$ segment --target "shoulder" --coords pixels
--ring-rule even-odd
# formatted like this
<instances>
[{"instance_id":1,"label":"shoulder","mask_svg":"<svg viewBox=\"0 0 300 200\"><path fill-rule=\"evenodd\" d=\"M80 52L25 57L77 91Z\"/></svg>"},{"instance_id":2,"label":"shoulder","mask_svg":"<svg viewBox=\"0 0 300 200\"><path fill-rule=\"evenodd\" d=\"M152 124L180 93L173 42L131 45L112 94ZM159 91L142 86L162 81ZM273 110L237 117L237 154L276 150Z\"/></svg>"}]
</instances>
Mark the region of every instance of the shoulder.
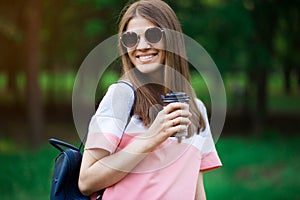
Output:
<instances>
[{"instance_id":1,"label":"shoulder","mask_svg":"<svg viewBox=\"0 0 300 200\"><path fill-rule=\"evenodd\" d=\"M126 82L127 83L121 82L117 82L111 85L110 85L106 93L100 102L100 103L96 112L97 115L101 113L105 113L108 115L107 113L111 113L113 109L115 113L119 113L118 115L123 112L126 113L130 111L134 103L135 99L135 92L130 83Z\"/></svg>"},{"instance_id":2,"label":"shoulder","mask_svg":"<svg viewBox=\"0 0 300 200\"><path fill-rule=\"evenodd\" d=\"M120 82L113 83L113 84L109 86L108 90L105 96L106 98L115 99L121 99L134 100L135 94L134 88L133 87L131 83L126 81L118 81Z\"/></svg>"}]
</instances>

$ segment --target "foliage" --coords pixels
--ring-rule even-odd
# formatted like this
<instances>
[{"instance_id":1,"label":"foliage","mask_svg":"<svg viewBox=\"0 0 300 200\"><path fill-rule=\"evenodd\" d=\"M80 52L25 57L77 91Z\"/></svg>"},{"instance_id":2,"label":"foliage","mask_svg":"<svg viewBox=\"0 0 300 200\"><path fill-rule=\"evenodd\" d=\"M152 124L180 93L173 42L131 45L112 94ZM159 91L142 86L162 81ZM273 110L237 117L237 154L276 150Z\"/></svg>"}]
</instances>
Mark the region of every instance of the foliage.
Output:
<instances>
[{"instance_id":1,"label":"foliage","mask_svg":"<svg viewBox=\"0 0 300 200\"><path fill-rule=\"evenodd\" d=\"M217 65L223 77L232 78L231 84L241 76L243 77L242 84L232 84L229 89L229 105L238 105L238 113L246 113L254 128L257 124L264 124L270 108L281 106L281 101L274 102L272 98L274 93L269 90L270 77L275 73L281 80L284 91L277 87L278 96L287 95L288 102L296 102L299 97L300 79L299 39L300 5L298 1L291 2L276 0L261 1L257 0L229 0L225 1L217 0L165 0L175 11L182 25L184 33L196 40L207 50ZM8 103L17 104L22 104L22 109L26 110L26 98L35 95L27 95L26 85L34 81L29 75L39 73L41 81L39 87L43 90L43 104L51 103L58 104L67 101L69 106L71 105L71 96L72 78L89 52L97 45L107 38L117 33L121 10L127 4L128 0L47 0L41 1L40 13L42 13L38 40L41 47L37 54L40 58L32 59L39 63L39 67L31 73L25 73L30 67L25 65L24 56L29 46L24 43L25 33L29 33L26 18L27 3L15 0L10 1L0 1L0 92L1 102L4 106ZM97 96L101 96L104 92L107 85L117 79L118 69L112 67L108 80L100 83L97 92ZM298 105L293 103L286 112L294 111L293 106ZM202 89L196 88L197 92L202 96ZM204 96L205 103L209 103L209 97ZM192 77L193 82L197 82L197 77ZM65 82L58 81L65 76ZM35 97L39 96L37 89ZM249 112L244 112L247 107ZM262 114L257 116L258 111Z\"/></svg>"},{"instance_id":2,"label":"foliage","mask_svg":"<svg viewBox=\"0 0 300 200\"><path fill-rule=\"evenodd\" d=\"M232 1L229 3L225 3L217 2L213 4L209 4L209 1L200 3L200 1L186 1L191 3L189 5L183 8L175 4L174 6L181 22L184 30L189 36L196 39L212 56L221 72L240 70L246 69L249 57L247 45L249 47L251 35L254 31L253 22L249 13L245 8L242 1Z\"/></svg>"}]
</instances>

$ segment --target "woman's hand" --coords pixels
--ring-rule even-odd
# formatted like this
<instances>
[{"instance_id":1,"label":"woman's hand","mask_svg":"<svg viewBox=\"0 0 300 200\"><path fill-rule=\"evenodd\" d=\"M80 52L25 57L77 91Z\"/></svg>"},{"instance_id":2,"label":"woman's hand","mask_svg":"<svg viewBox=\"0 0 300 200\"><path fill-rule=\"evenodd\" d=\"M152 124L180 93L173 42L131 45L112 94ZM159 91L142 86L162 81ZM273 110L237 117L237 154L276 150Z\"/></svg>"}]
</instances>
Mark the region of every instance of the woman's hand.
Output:
<instances>
[{"instance_id":1,"label":"woman's hand","mask_svg":"<svg viewBox=\"0 0 300 200\"><path fill-rule=\"evenodd\" d=\"M191 123L190 119L189 119L192 115L189 110L189 105L186 103L175 102L177 103L171 103L164 107L164 109L159 112L156 118L148 130L143 136L144 139L144 137L149 140L151 148L155 148L156 147L165 141L168 137L172 136L178 132L185 131L189 128L188 127Z\"/></svg>"}]
</instances>

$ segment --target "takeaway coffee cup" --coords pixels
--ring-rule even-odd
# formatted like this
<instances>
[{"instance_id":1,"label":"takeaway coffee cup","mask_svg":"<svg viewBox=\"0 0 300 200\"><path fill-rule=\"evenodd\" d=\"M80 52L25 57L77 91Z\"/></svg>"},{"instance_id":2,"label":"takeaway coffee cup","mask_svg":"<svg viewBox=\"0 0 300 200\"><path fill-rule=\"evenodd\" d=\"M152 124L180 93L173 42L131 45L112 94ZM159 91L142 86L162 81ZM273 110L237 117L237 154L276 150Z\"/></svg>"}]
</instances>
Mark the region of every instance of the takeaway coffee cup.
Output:
<instances>
[{"instance_id":1,"label":"takeaway coffee cup","mask_svg":"<svg viewBox=\"0 0 300 200\"><path fill-rule=\"evenodd\" d=\"M170 93L165 94L167 95L163 95L161 96L162 102L164 107L171 103L178 102L183 102L188 104L190 99L189 96L185 95L187 94L183 92L174 92ZM173 136L171 137L177 137L180 141L182 137L186 137L188 134L187 130L178 132Z\"/></svg>"}]
</instances>

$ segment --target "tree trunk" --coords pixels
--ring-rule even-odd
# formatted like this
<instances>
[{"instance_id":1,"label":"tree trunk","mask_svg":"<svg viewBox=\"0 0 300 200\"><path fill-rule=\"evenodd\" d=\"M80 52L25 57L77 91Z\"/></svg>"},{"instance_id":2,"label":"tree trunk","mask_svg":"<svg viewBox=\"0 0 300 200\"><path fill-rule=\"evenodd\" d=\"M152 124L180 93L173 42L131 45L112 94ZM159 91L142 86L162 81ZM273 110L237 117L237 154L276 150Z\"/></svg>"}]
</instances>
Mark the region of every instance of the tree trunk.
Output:
<instances>
[{"instance_id":1,"label":"tree trunk","mask_svg":"<svg viewBox=\"0 0 300 200\"><path fill-rule=\"evenodd\" d=\"M44 124L43 115L43 111L41 99L41 92L39 84L40 60L40 40L39 42L40 25L41 11L40 13L41 5L39 0L29 0L25 12L25 28L24 43L24 47L26 78L26 107L28 119L29 131L29 138L30 145L37 146L41 143L43 131L43 122Z\"/></svg>"},{"instance_id":2,"label":"tree trunk","mask_svg":"<svg viewBox=\"0 0 300 200\"><path fill-rule=\"evenodd\" d=\"M298 67L297 70L297 87L299 91L300 89L300 67Z\"/></svg>"},{"instance_id":3,"label":"tree trunk","mask_svg":"<svg viewBox=\"0 0 300 200\"><path fill-rule=\"evenodd\" d=\"M291 90L291 68L290 66L286 66L284 69L284 90L286 94L290 94Z\"/></svg>"},{"instance_id":4,"label":"tree trunk","mask_svg":"<svg viewBox=\"0 0 300 200\"><path fill-rule=\"evenodd\" d=\"M254 129L256 133L263 131L266 118L267 110L267 70L264 68L263 68L259 70L256 79L256 109L255 111L256 115L254 123Z\"/></svg>"}]
</instances>

